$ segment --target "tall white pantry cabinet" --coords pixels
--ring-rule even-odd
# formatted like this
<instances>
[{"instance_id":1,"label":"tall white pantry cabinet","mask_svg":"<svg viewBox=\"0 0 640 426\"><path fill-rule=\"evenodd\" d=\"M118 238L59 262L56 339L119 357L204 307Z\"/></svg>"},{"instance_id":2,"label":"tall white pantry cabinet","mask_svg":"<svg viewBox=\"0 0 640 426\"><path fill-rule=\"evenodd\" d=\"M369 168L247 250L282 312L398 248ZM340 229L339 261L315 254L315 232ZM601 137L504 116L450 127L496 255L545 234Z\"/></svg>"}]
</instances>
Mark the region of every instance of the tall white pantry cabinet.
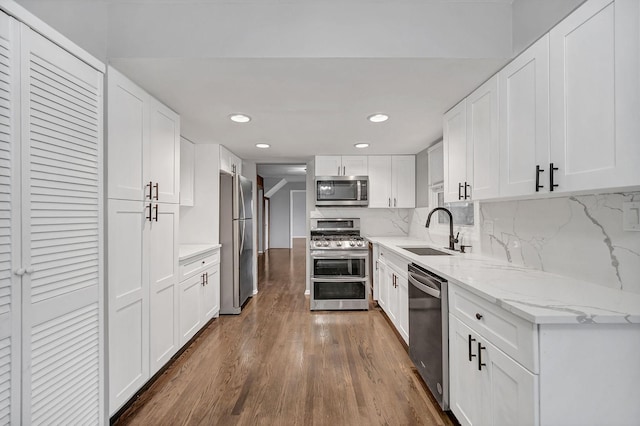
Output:
<instances>
[{"instance_id":1,"label":"tall white pantry cabinet","mask_svg":"<svg viewBox=\"0 0 640 426\"><path fill-rule=\"evenodd\" d=\"M0 10L0 420L0 424L101 424L105 423L104 407L103 266L102 203L103 65L13 3L2 3L1 8L36 27L38 32ZM55 38L55 43L39 33Z\"/></svg>"},{"instance_id":2,"label":"tall white pantry cabinet","mask_svg":"<svg viewBox=\"0 0 640 426\"><path fill-rule=\"evenodd\" d=\"M109 364L109 415L113 415L180 349L179 316L179 290L178 241L180 170L180 117L110 66L107 73L108 127L108 242Z\"/></svg>"}]
</instances>

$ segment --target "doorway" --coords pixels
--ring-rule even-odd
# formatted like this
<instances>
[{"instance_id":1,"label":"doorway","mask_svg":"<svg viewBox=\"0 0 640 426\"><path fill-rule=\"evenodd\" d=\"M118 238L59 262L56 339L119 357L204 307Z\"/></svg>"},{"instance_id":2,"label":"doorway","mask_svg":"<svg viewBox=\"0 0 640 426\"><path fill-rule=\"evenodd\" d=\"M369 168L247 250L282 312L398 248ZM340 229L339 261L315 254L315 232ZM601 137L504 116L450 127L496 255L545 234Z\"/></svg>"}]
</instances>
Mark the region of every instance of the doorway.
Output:
<instances>
[{"instance_id":1,"label":"doorway","mask_svg":"<svg viewBox=\"0 0 640 426\"><path fill-rule=\"evenodd\" d=\"M294 244L294 239L301 238L306 238L306 219L307 215L306 208L306 190L290 190L290 248L293 248Z\"/></svg>"}]
</instances>

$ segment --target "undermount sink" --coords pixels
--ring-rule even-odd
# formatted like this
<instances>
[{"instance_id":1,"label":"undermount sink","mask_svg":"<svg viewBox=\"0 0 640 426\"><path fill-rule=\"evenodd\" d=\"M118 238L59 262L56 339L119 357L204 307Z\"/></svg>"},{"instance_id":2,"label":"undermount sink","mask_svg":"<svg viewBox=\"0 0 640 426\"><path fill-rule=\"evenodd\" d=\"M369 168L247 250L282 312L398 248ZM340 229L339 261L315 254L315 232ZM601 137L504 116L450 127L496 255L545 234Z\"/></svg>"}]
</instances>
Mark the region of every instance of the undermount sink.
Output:
<instances>
[{"instance_id":1,"label":"undermount sink","mask_svg":"<svg viewBox=\"0 0 640 426\"><path fill-rule=\"evenodd\" d=\"M400 248L408 251L414 254L422 256L433 255L450 255L452 254L442 251L429 247L400 247Z\"/></svg>"}]
</instances>

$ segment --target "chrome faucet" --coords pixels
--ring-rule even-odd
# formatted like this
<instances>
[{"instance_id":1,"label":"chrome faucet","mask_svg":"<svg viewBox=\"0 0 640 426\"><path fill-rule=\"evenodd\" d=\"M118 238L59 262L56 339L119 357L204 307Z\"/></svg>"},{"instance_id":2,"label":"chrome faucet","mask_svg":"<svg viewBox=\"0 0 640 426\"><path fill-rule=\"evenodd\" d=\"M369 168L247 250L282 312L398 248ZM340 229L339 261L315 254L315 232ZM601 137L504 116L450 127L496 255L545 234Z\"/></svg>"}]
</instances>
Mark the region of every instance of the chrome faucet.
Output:
<instances>
[{"instance_id":1,"label":"chrome faucet","mask_svg":"<svg viewBox=\"0 0 640 426\"><path fill-rule=\"evenodd\" d=\"M435 207L429 214L426 222L425 227L429 227L431 219L433 213L437 211L441 211L446 212L449 218L450 231L449 240L449 250L455 250L455 244L459 241L457 237L458 236L454 237L453 230L453 220L452 213L447 209L443 207Z\"/></svg>"}]
</instances>

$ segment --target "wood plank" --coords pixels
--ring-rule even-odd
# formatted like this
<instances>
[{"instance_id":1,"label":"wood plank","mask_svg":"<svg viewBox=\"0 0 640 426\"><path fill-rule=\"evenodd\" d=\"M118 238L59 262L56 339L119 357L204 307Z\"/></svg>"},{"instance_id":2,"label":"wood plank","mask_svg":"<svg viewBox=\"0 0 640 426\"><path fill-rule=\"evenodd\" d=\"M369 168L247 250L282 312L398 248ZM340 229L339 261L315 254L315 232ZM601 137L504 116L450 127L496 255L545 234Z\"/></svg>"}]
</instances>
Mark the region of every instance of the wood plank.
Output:
<instances>
[{"instance_id":1,"label":"wood plank","mask_svg":"<svg viewBox=\"0 0 640 426\"><path fill-rule=\"evenodd\" d=\"M379 309L372 305L368 312L310 312L308 296L304 297L305 279L305 244L297 244L293 249L271 249L259 257L259 293L252 298L240 316L223 316L213 322L167 370L115 423L119 425L178 424L229 425L376 425L414 424L427 425L453 425L452 420L440 410L416 372L403 345Z\"/></svg>"}]
</instances>

